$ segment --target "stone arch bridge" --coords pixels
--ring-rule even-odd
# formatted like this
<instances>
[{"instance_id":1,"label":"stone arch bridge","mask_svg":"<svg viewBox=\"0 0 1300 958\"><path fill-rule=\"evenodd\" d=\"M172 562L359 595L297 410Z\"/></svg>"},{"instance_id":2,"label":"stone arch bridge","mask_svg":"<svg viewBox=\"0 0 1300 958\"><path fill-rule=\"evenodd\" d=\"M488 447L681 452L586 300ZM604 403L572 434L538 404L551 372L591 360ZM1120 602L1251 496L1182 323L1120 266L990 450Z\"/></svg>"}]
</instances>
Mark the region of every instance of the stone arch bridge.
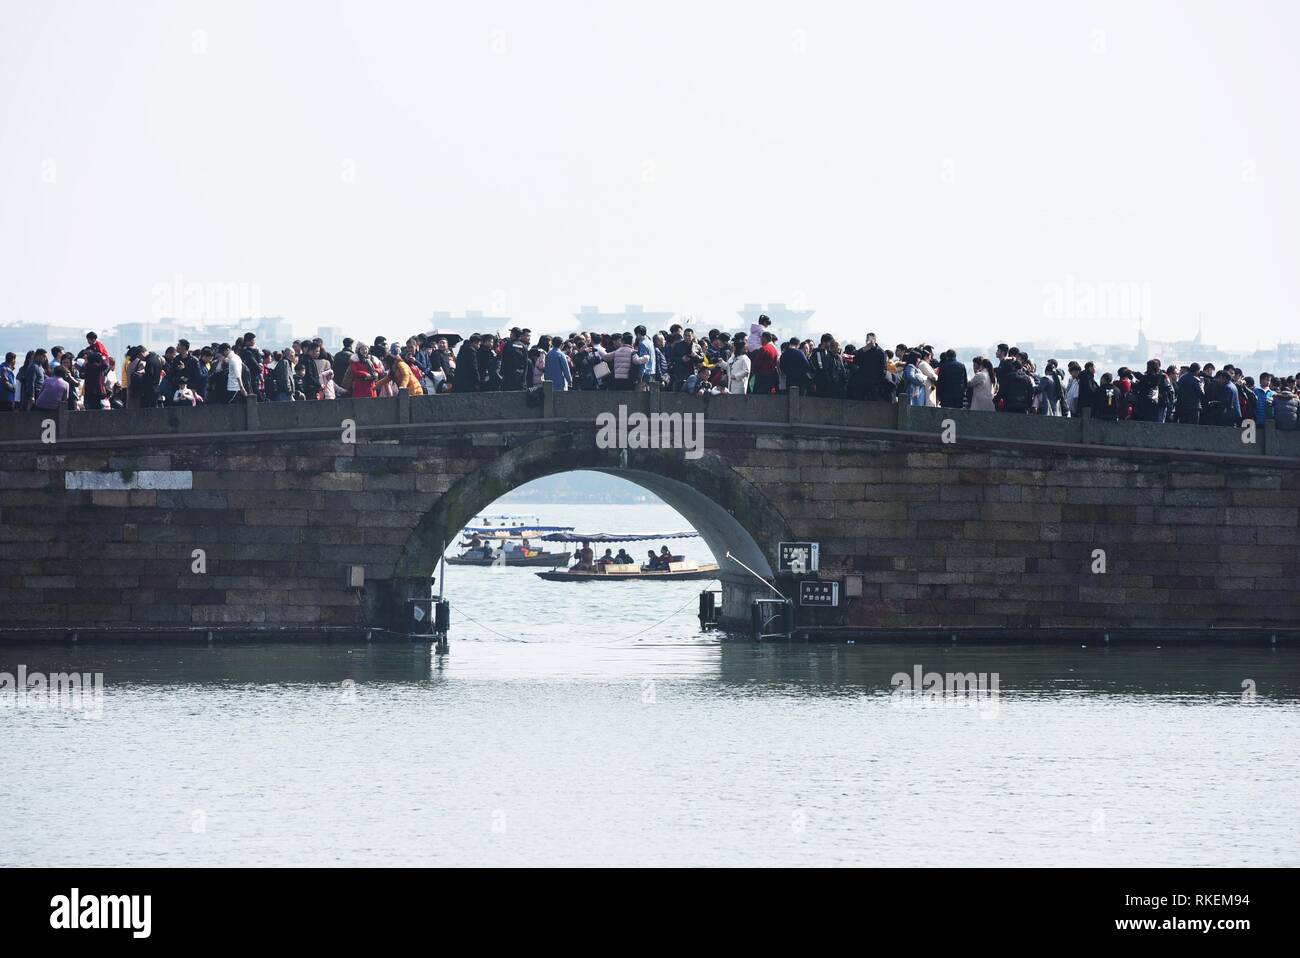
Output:
<instances>
[{"instance_id":1,"label":"stone arch bridge","mask_svg":"<svg viewBox=\"0 0 1300 958\"><path fill-rule=\"evenodd\" d=\"M772 593L723 554L729 551L792 596L798 581L776 571L777 544L788 539L820 542L822 577L843 583L839 608L797 610L800 633L848 636L911 632L1074 636L1083 633L1291 637L1300 619L1297 513L1300 508L1300 436L1264 427L1249 443L1234 429L974 413L790 396L694 397L664 393L551 393L538 406L518 392L101 412L0 415L0 632L8 636L127 633L320 634L404 629L406 598L428 596L437 558L462 525L500 495L531 479L572 469L593 469L629 478L673 505L699 530L722 565L724 624L745 628L751 599ZM698 459L679 449L606 449L597 444L598 416L623 406L631 412L703 415L704 430ZM364 587L348 582L351 566L364 567Z\"/></svg>"}]
</instances>

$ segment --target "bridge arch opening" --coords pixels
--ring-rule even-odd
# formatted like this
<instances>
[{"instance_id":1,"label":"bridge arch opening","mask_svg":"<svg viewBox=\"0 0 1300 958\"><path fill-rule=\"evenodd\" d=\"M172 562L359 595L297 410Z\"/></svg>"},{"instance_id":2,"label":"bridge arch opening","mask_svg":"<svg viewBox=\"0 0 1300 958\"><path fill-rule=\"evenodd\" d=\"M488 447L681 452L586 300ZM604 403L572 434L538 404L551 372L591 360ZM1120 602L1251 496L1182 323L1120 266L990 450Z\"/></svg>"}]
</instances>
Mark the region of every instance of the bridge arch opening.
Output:
<instances>
[{"instance_id":1,"label":"bridge arch opening","mask_svg":"<svg viewBox=\"0 0 1300 958\"><path fill-rule=\"evenodd\" d=\"M773 577L772 562L779 540L790 537L785 519L756 487L721 458L707 454L696 460L687 460L678 452L662 450L610 450L597 448L589 436L553 434L507 448L453 484L434 504L408 535L394 570L394 585L407 596L427 595L428 585L447 546L456 542L461 530L508 493L536 479L576 471L593 471L631 481L675 510L698 533L718 562L725 616L738 622L747 616L751 598L772 596L770 590L739 564L726 558L727 552L770 582Z\"/></svg>"}]
</instances>

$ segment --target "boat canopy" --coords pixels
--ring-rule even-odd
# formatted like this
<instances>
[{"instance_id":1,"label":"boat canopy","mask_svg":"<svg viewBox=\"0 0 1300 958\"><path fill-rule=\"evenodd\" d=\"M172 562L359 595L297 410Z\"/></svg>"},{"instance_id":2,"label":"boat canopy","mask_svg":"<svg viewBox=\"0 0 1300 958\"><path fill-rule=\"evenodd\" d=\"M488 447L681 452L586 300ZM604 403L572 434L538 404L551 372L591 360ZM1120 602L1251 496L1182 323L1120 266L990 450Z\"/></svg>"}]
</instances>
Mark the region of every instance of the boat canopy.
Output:
<instances>
[{"instance_id":1,"label":"boat canopy","mask_svg":"<svg viewBox=\"0 0 1300 958\"><path fill-rule=\"evenodd\" d=\"M544 541L553 542L576 543L586 542L595 543L615 543L688 538L699 537L697 532L681 532L657 534L637 534L575 533L566 531L553 533L541 537Z\"/></svg>"},{"instance_id":2,"label":"boat canopy","mask_svg":"<svg viewBox=\"0 0 1300 958\"><path fill-rule=\"evenodd\" d=\"M510 533L518 534L523 532L536 533L548 532L555 533L570 531L575 527L557 526L546 526L531 524L525 524L509 525L504 524L500 525L478 526L465 526L462 531L462 535L472 535L503 536Z\"/></svg>"}]
</instances>

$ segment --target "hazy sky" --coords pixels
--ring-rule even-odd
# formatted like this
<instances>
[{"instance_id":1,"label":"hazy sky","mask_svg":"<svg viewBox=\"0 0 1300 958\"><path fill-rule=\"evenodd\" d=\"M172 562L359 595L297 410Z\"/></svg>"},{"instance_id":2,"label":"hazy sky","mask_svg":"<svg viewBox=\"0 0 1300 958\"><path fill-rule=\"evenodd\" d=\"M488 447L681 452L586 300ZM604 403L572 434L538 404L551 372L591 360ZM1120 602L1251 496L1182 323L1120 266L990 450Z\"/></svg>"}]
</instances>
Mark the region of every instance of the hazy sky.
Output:
<instances>
[{"instance_id":1,"label":"hazy sky","mask_svg":"<svg viewBox=\"0 0 1300 958\"><path fill-rule=\"evenodd\" d=\"M1153 338L1190 335L1202 311L1208 339L1233 348L1299 338L1300 267L1300 3L787 2L573 3L228 2L0 1L0 320L106 325L149 318L159 283L248 283L264 312L288 316L300 333L331 324L368 336L419 331L432 310L503 310L538 331L569 328L580 304L689 311L710 325L730 325L743 302L805 303L830 330L941 344L1041 338L1131 340L1137 326L1131 310L1088 304L1088 294L1134 283Z\"/></svg>"}]
</instances>

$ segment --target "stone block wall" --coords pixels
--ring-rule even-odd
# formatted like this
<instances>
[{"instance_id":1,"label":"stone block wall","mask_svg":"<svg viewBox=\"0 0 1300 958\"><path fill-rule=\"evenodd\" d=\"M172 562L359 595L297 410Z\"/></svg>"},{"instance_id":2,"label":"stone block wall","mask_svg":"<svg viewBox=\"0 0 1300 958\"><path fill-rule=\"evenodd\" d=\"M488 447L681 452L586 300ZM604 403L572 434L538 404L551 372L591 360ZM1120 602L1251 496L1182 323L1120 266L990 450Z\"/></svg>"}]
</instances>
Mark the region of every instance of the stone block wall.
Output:
<instances>
[{"instance_id":1,"label":"stone block wall","mask_svg":"<svg viewBox=\"0 0 1300 958\"><path fill-rule=\"evenodd\" d=\"M823 578L862 577L863 595L834 610L801 610L799 623L865 629L1291 629L1300 627L1300 461L1281 457L1289 437L1243 451L1234 430L1169 431L1188 440L1176 449L1117 448L1101 442L1142 424L1100 424L960 412L955 443L939 439L946 411L765 397L694 402L683 396L555 396L550 417L515 394L345 402L73 416L61 443L41 444L28 420L0 425L0 628L92 629L96 626L195 629L367 627L385 624L382 609L419 587L409 570L412 550L432 548L413 532L454 489L458 515L480 509L514 484L579 465L619 472L620 456L594 454L595 413L618 406L706 413L705 459L697 463L650 457L632 462L632 474L704 490L716 505L715 550L736 525L773 567L780 538L820 541ZM511 450L559 440L525 475L513 473ZM349 565L365 566L368 589L352 590L344 578ZM343 417L359 425L355 444L335 434ZM382 586L403 576L402 588L387 595ZM206 571L195 572L195 549L202 550ZM795 581L784 575L777 584L793 593Z\"/></svg>"}]
</instances>

